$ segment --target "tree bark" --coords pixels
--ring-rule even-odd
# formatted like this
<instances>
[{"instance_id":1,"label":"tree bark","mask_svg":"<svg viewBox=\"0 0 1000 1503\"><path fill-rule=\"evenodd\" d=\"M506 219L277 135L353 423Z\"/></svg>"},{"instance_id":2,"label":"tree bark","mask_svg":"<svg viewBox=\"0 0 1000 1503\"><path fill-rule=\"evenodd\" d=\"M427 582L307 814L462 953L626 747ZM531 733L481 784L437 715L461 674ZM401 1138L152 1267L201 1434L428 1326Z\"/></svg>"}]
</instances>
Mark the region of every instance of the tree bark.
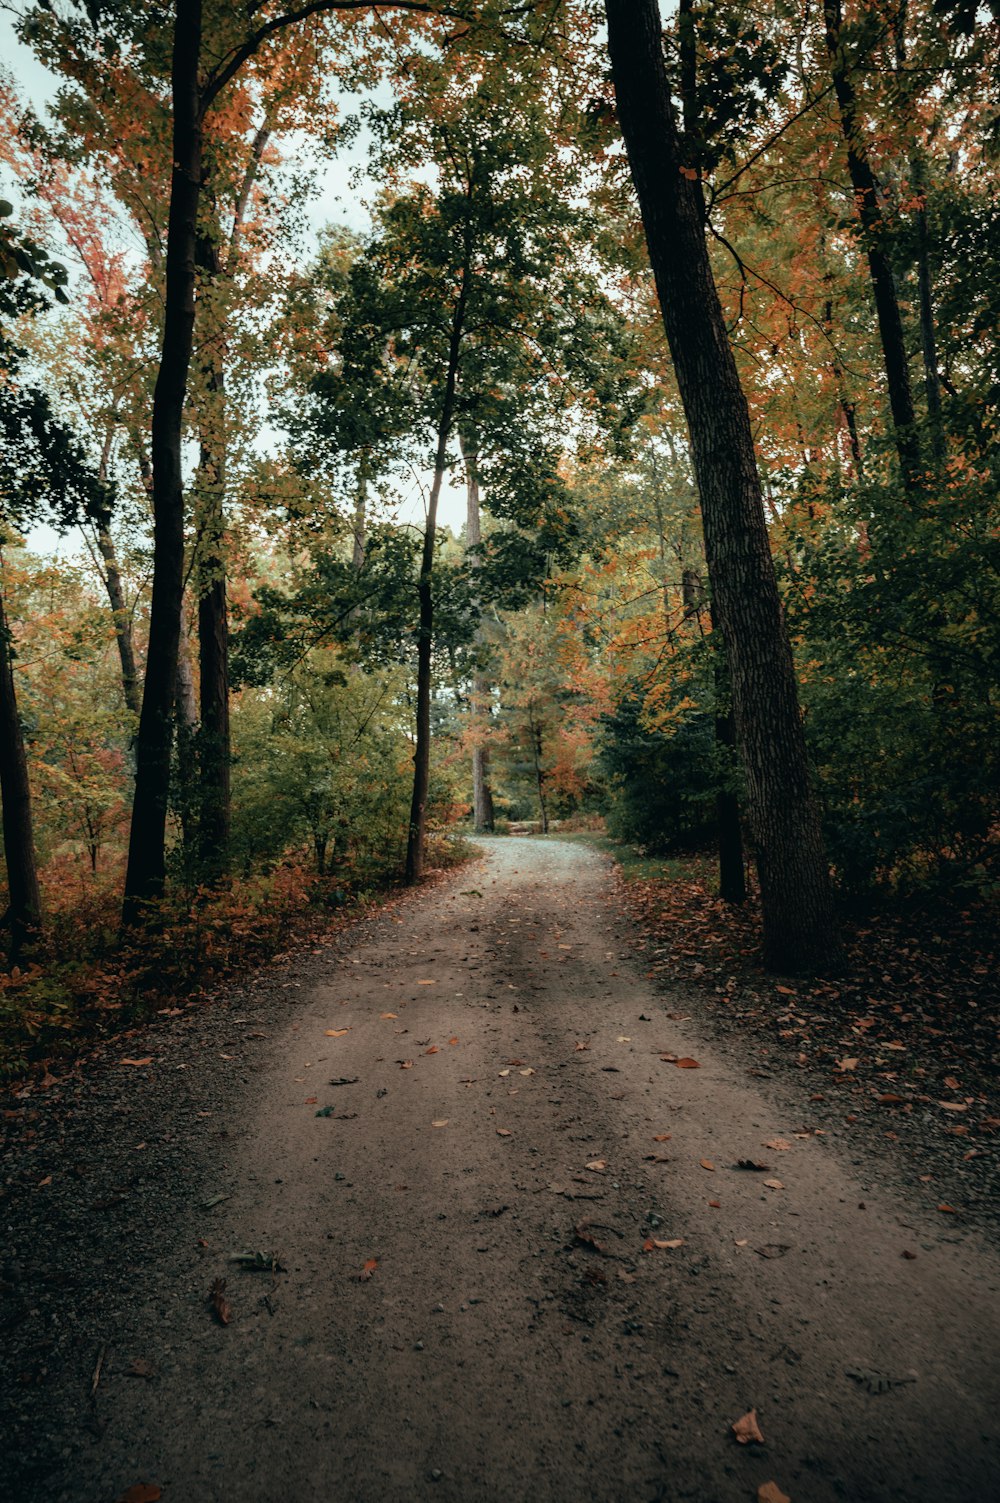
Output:
<instances>
[{"instance_id":1,"label":"tree bark","mask_svg":"<svg viewBox=\"0 0 1000 1503\"><path fill-rule=\"evenodd\" d=\"M481 526L477 444L473 435L459 431L460 443L466 470L467 486L466 549L472 570L478 569L481 562L476 551L481 543ZM489 746L477 741L472 751L473 818L475 832L493 832L495 819L489 767ZM482 705L491 688L489 676L478 668L473 674L471 711L474 737L479 735L483 718ZM480 650L485 642L481 624L476 633L475 644Z\"/></svg>"},{"instance_id":2,"label":"tree bark","mask_svg":"<svg viewBox=\"0 0 1000 1503\"><path fill-rule=\"evenodd\" d=\"M766 964L781 971L807 971L829 966L839 955L828 870L809 775L794 669L771 556L748 411L728 337L706 245L703 191L696 170L683 161L663 57L661 20L657 0L605 0L612 69L620 121L639 202L665 328L688 424L694 471L700 493L707 562L731 676L734 716L744 764L748 815L760 877Z\"/></svg>"},{"instance_id":3,"label":"tree bark","mask_svg":"<svg viewBox=\"0 0 1000 1503\"><path fill-rule=\"evenodd\" d=\"M10 965L16 965L41 928L41 903L34 846L29 778L23 733L17 709L11 638L0 590L0 790L5 858L8 882L8 908L3 922L9 929L8 957Z\"/></svg>"},{"instance_id":4,"label":"tree bark","mask_svg":"<svg viewBox=\"0 0 1000 1503\"><path fill-rule=\"evenodd\" d=\"M148 906L162 895L165 873L165 834L170 771L170 747L183 588L184 542L184 504L182 466L182 424L193 337L195 306L195 249L202 166L202 130L198 74L202 28L202 0L176 0L172 68L173 149L166 263L166 291L161 359L153 397L152 440L154 539L153 576L148 654L137 744L137 767L122 918L125 926L138 924Z\"/></svg>"},{"instance_id":5,"label":"tree bark","mask_svg":"<svg viewBox=\"0 0 1000 1503\"><path fill-rule=\"evenodd\" d=\"M226 476L226 398L221 319L213 305L222 269L218 238L204 228L197 237L196 262L200 275L199 296L207 315L202 335L204 389L202 393L199 464L197 482L198 530L197 568L200 732L198 739L198 861L200 878L207 883L219 882L227 870L231 820L231 753L229 693L229 655L224 503Z\"/></svg>"},{"instance_id":6,"label":"tree bark","mask_svg":"<svg viewBox=\"0 0 1000 1503\"><path fill-rule=\"evenodd\" d=\"M847 155L848 167L871 280L889 395L895 442L903 482L909 492L919 487L921 459L902 321L894 275L887 251L888 235L881 207L879 188L860 135L856 98L842 41L842 16L840 0L824 0L823 11L831 73Z\"/></svg>"},{"instance_id":7,"label":"tree bark","mask_svg":"<svg viewBox=\"0 0 1000 1503\"><path fill-rule=\"evenodd\" d=\"M111 609L121 669L123 695L128 712L138 721L141 709L141 702L135 656L131 617L127 608L116 551L110 529L111 517L110 509L104 504L94 507L92 515L98 549L104 565L103 578ZM109 428L102 451L98 477L102 484L107 482L112 436Z\"/></svg>"},{"instance_id":8,"label":"tree bark","mask_svg":"<svg viewBox=\"0 0 1000 1503\"><path fill-rule=\"evenodd\" d=\"M448 352L446 377L438 426L433 478L425 525L418 588L419 614L417 644L418 649L414 776L405 866L405 880L409 885L418 882L423 872L426 827L426 807L429 785L431 728L430 723L434 614L432 579L435 549L438 505L447 463L447 448L453 426L461 347L463 339L472 247L467 236L460 289L453 313Z\"/></svg>"}]
</instances>

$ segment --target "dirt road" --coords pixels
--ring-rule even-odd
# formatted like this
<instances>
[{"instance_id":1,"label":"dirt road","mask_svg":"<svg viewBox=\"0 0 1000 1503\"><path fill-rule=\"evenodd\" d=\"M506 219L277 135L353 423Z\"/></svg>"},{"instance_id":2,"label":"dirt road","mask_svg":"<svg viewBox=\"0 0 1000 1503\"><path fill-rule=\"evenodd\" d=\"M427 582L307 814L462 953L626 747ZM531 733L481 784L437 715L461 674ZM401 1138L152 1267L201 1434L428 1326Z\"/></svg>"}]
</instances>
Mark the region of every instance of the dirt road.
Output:
<instances>
[{"instance_id":1,"label":"dirt road","mask_svg":"<svg viewBox=\"0 0 1000 1503\"><path fill-rule=\"evenodd\" d=\"M796 1503L970 1503L998 1495L998 1267L984 1247L945 1217L921 1225L911 1207L875 1194L811 1127L807 1096L779 1095L710 1047L680 995L658 992L631 961L602 858L569 842L489 842L485 859L361 927L338 954L267 976L230 1009L227 1039L130 1039L121 1054L152 1056L149 1068L127 1067L131 1115L94 1132L138 1134L147 1090L146 1131L175 1145L149 1186L148 1220L131 1209L123 1242L94 1252L79 1226L76 1308L86 1328L71 1395L59 1373L49 1375L63 1430L40 1447L19 1394L9 1412L33 1459L18 1481L17 1503L114 1503L131 1484L156 1484L166 1503L361 1503L698 1499L700 1503L750 1501L771 1480ZM239 1250L278 1256L283 1271L244 1271L226 1259ZM738 1445L729 1426L755 1407L765 1444ZM206 1298L214 1279L225 1278L230 1323L221 1325Z\"/></svg>"}]
</instances>

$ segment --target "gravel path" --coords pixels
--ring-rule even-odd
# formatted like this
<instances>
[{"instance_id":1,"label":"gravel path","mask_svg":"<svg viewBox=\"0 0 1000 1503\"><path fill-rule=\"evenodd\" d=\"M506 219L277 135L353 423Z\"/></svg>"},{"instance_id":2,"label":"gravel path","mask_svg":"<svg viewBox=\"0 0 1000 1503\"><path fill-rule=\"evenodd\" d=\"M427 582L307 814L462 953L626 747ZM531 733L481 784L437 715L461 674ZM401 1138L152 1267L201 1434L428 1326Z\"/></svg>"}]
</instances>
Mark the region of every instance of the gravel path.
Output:
<instances>
[{"instance_id":1,"label":"gravel path","mask_svg":"<svg viewBox=\"0 0 1000 1503\"><path fill-rule=\"evenodd\" d=\"M693 1499L737 1503L771 1480L796 1503L969 1503L997 1495L998 1265L975 1235L866 1185L810 1123L807 1096L785 1083L778 1096L700 1033L682 994L663 995L633 965L603 858L569 842L485 842L485 860L395 904L326 950L285 961L208 1010L196 1009L115 1044L105 1064L13 1104L4 1196L2 1497L16 1503L113 1503L140 1482L168 1503L362 1503ZM739 1446L729 1426L754 1407L765 1442ZM221 1278L230 1322L221 1325L207 1295ZM263 1254L259 1271L227 1261L234 1251Z\"/></svg>"}]
</instances>

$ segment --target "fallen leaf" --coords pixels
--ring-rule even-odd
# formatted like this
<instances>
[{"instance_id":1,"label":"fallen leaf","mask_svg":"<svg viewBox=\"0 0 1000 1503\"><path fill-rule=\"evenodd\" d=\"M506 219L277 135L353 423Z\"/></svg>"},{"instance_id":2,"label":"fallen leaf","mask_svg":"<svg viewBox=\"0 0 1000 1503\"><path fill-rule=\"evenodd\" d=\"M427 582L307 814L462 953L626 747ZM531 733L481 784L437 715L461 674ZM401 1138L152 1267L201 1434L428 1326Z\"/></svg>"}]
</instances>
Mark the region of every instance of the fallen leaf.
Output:
<instances>
[{"instance_id":1,"label":"fallen leaf","mask_svg":"<svg viewBox=\"0 0 1000 1503\"><path fill-rule=\"evenodd\" d=\"M384 1012L379 1016L383 1019L390 1019L395 1020L399 1017L397 1014L390 1012Z\"/></svg>"},{"instance_id":2,"label":"fallen leaf","mask_svg":"<svg viewBox=\"0 0 1000 1503\"><path fill-rule=\"evenodd\" d=\"M859 1062L858 1058L846 1058L838 1061L837 1068L843 1072L850 1072L856 1070L857 1066Z\"/></svg>"},{"instance_id":3,"label":"fallen leaf","mask_svg":"<svg viewBox=\"0 0 1000 1503\"><path fill-rule=\"evenodd\" d=\"M496 1135L503 1137L510 1137L512 1134L511 1130L504 1128L498 1128L496 1131Z\"/></svg>"},{"instance_id":4,"label":"fallen leaf","mask_svg":"<svg viewBox=\"0 0 1000 1503\"><path fill-rule=\"evenodd\" d=\"M118 1503L158 1503L162 1496L162 1491L160 1487L154 1484L139 1483L131 1486L124 1491L115 1502Z\"/></svg>"},{"instance_id":5,"label":"fallen leaf","mask_svg":"<svg viewBox=\"0 0 1000 1503\"><path fill-rule=\"evenodd\" d=\"M417 985L426 986L436 984L436 979L422 979L417 981Z\"/></svg>"},{"instance_id":6,"label":"fallen leaf","mask_svg":"<svg viewBox=\"0 0 1000 1503\"><path fill-rule=\"evenodd\" d=\"M758 1425L756 1410L752 1409L735 1422L731 1428L738 1442L743 1445L753 1442L764 1443L764 1438Z\"/></svg>"},{"instance_id":7,"label":"fallen leaf","mask_svg":"<svg viewBox=\"0 0 1000 1503\"><path fill-rule=\"evenodd\" d=\"M361 1273L357 1276L359 1281L369 1281L378 1267L378 1259L372 1258L365 1261Z\"/></svg>"},{"instance_id":8,"label":"fallen leaf","mask_svg":"<svg viewBox=\"0 0 1000 1503\"><path fill-rule=\"evenodd\" d=\"M150 1379L155 1376L156 1370L154 1366L146 1360L141 1359L133 1359L126 1370L126 1376L132 1376L144 1379Z\"/></svg>"},{"instance_id":9,"label":"fallen leaf","mask_svg":"<svg viewBox=\"0 0 1000 1503\"><path fill-rule=\"evenodd\" d=\"M768 1179L763 1181L764 1185L773 1189L780 1190L785 1188L784 1184L780 1180L774 1179Z\"/></svg>"},{"instance_id":10,"label":"fallen leaf","mask_svg":"<svg viewBox=\"0 0 1000 1503\"><path fill-rule=\"evenodd\" d=\"M325 1030L325 1036L332 1037L338 1037L343 1036L350 1031L350 1028L342 1028L340 1029L329 1029Z\"/></svg>"},{"instance_id":11,"label":"fallen leaf","mask_svg":"<svg viewBox=\"0 0 1000 1503\"><path fill-rule=\"evenodd\" d=\"M721 1203L716 1200L709 1200L708 1205L712 1208L721 1208Z\"/></svg>"},{"instance_id":12,"label":"fallen leaf","mask_svg":"<svg viewBox=\"0 0 1000 1503\"><path fill-rule=\"evenodd\" d=\"M937 1206L937 1211L952 1214L959 1214L957 1208L947 1203L942 1203Z\"/></svg>"},{"instance_id":13,"label":"fallen leaf","mask_svg":"<svg viewBox=\"0 0 1000 1503\"><path fill-rule=\"evenodd\" d=\"M533 1076L535 1072L533 1068L527 1067L520 1070L519 1074L524 1077L528 1077Z\"/></svg>"},{"instance_id":14,"label":"fallen leaf","mask_svg":"<svg viewBox=\"0 0 1000 1503\"><path fill-rule=\"evenodd\" d=\"M791 1503L790 1497L782 1492L772 1480L759 1485L757 1495L758 1503Z\"/></svg>"},{"instance_id":15,"label":"fallen leaf","mask_svg":"<svg viewBox=\"0 0 1000 1503\"><path fill-rule=\"evenodd\" d=\"M601 1173L605 1172L607 1166L605 1160L601 1159L597 1159L586 1163L585 1168L591 1171Z\"/></svg>"},{"instance_id":16,"label":"fallen leaf","mask_svg":"<svg viewBox=\"0 0 1000 1503\"><path fill-rule=\"evenodd\" d=\"M53 1175L50 1174L38 1182L36 1188L44 1187L52 1183Z\"/></svg>"},{"instance_id":17,"label":"fallen leaf","mask_svg":"<svg viewBox=\"0 0 1000 1503\"><path fill-rule=\"evenodd\" d=\"M590 1227L589 1221L583 1221L574 1228L576 1239L582 1243L591 1247L603 1256L610 1256L609 1249L599 1242Z\"/></svg>"},{"instance_id":18,"label":"fallen leaf","mask_svg":"<svg viewBox=\"0 0 1000 1503\"><path fill-rule=\"evenodd\" d=\"M575 1052L587 1050L591 1047L588 1042L577 1042L575 1045Z\"/></svg>"},{"instance_id":19,"label":"fallen leaf","mask_svg":"<svg viewBox=\"0 0 1000 1503\"><path fill-rule=\"evenodd\" d=\"M448 1043L451 1046L457 1046L459 1042L458 1036L453 1036L449 1038Z\"/></svg>"},{"instance_id":20,"label":"fallen leaf","mask_svg":"<svg viewBox=\"0 0 1000 1503\"><path fill-rule=\"evenodd\" d=\"M706 1170L715 1172L715 1166L713 1162L703 1158L700 1162L701 1167Z\"/></svg>"},{"instance_id":21,"label":"fallen leaf","mask_svg":"<svg viewBox=\"0 0 1000 1503\"><path fill-rule=\"evenodd\" d=\"M433 1055L440 1051L439 1050L438 1046L431 1046L424 1051L426 1055Z\"/></svg>"},{"instance_id":22,"label":"fallen leaf","mask_svg":"<svg viewBox=\"0 0 1000 1503\"><path fill-rule=\"evenodd\" d=\"M644 1250L661 1249L674 1249L684 1245L684 1238L664 1239L648 1238L644 1244Z\"/></svg>"},{"instance_id":23,"label":"fallen leaf","mask_svg":"<svg viewBox=\"0 0 1000 1503\"><path fill-rule=\"evenodd\" d=\"M681 1057L675 1061L677 1068L688 1069L700 1068L699 1062L691 1057Z\"/></svg>"},{"instance_id":24,"label":"fallen leaf","mask_svg":"<svg viewBox=\"0 0 1000 1503\"><path fill-rule=\"evenodd\" d=\"M749 1239L740 1239L735 1241L734 1245L738 1247L744 1247L749 1245Z\"/></svg>"},{"instance_id":25,"label":"fallen leaf","mask_svg":"<svg viewBox=\"0 0 1000 1503\"><path fill-rule=\"evenodd\" d=\"M406 1060L398 1060L397 1062L402 1070L407 1070L413 1068L413 1062L410 1058Z\"/></svg>"},{"instance_id":26,"label":"fallen leaf","mask_svg":"<svg viewBox=\"0 0 1000 1503\"><path fill-rule=\"evenodd\" d=\"M616 1041L620 1043L631 1042L632 1040L630 1036L617 1036Z\"/></svg>"},{"instance_id":27,"label":"fallen leaf","mask_svg":"<svg viewBox=\"0 0 1000 1503\"><path fill-rule=\"evenodd\" d=\"M304 1099L304 1104L311 1104L315 1105L319 1099L316 1096L312 1096Z\"/></svg>"},{"instance_id":28,"label":"fallen leaf","mask_svg":"<svg viewBox=\"0 0 1000 1503\"><path fill-rule=\"evenodd\" d=\"M142 1067L147 1066L153 1063L153 1056L139 1059L129 1058L123 1058L119 1063L126 1066Z\"/></svg>"},{"instance_id":29,"label":"fallen leaf","mask_svg":"<svg viewBox=\"0 0 1000 1503\"><path fill-rule=\"evenodd\" d=\"M662 1133L660 1134L654 1135L652 1140L655 1142L664 1142L671 1139L671 1133Z\"/></svg>"},{"instance_id":30,"label":"fallen leaf","mask_svg":"<svg viewBox=\"0 0 1000 1503\"><path fill-rule=\"evenodd\" d=\"M441 1119L432 1121L431 1126L434 1128L442 1128L448 1125L450 1119Z\"/></svg>"},{"instance_id":31,"label":"fallen leaf","mask_svg":"<svg viewBox=\"0 0 1000 1503\"><path fill-rule=\"evenodd\" d=\"M217 1278L213 1282L210 1289L208 1299L217 1318L222 1325L229 1325L231 1317L229 1305L225 1296L226 1280Z\"/></svg>"},{"instance_id":32,"label":"fallen leaf","mask_svg":"<svg viewBox=\"0 0 1000 1503\"><path fill-rule=\"evenodd\" d=\"M786 1151L790 1150L792 1145L786 1140L782 1138L774 1138L763 1143L762 1145L774 1151Z\"/></svg>"},{"instance_id":33,"label":"fallen leaf","mask_svg":"<svg viewBox=\"0 0 1000 1503\"><path fill-rule=\"evenodd\" d=\"M968 1105L964 1102L950 1102L942 1101L938 1103L941 1108L948 1111L962 1112L968 1110Z\"/></svg>"}]
</instances>

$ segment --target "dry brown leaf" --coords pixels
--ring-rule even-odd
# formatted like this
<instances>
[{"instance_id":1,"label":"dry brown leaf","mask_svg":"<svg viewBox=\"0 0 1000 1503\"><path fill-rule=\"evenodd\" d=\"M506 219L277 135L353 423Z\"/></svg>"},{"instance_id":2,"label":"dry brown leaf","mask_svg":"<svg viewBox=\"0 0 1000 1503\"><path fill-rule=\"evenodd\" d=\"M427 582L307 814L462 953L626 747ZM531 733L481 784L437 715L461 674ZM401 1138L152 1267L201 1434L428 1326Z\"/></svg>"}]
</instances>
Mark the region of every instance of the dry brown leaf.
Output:
<instances>
[{"instance_id":1,"label":"dry brown leaf","mask_svg":"<svg viewBox=\"0 0 1000 1503\"><path fill-rule=\"evenodd\" d=\"M690 1069L700 1068L699 1062L691 1057L680 1057L675 1061L677 1068Z\"/></svg>"},{"instance_id":2,"label":"dry brown leaf","mask_svg":"<svg viewBox=\"0 0 1000 1503\"><path fill-rule=\"evenodd\" d=\"M51 1173L38 1182L36 1188L44 1187L52 1183L53 1177Z\"/></svg>"},{"instance_id":3,"label":"dry brown leaf","mask_svg":"<svg viewBox=\"0 0 1000 1503\"><path fill-rule=\"evenodd\" d=\"M503 1137L509 1137L513 1134L510 1129L502 1128L498 1128L496 1131L496 1135Z\"/></svg>"},{"instance_id":4,"label":"dry brown leaf","mask_svg":"<svg viewBox=\"0 0 1000 1503\"><path fill-rule=\"evenodd\" d=\"M654 1135L652 1140L655 1142L664 1142L671 1139L671 1133L662 1133L660 1134Z\"/></svg>"},{"instance_id":5,"label":"dry brown leaf","mask_svg":"<svg viewBox=\"0 0 1000 1503\"><path fill-rule=\"evenodd\" d=\"M706 1170L715 1172L715 1166L713 1162L703 1158L700 1162L701 1167Z\"/></svg>"},{"instance_id":6,"label":"dry brown leaf","mask_svg":"<svg viewBox=\"0 0 1000 1503\"><path fill-rule=\"evenodd\" d=\"M590 1048L590 1044L587 1042L578 1041L575 1045L575 1052L587 1050Z\"/></svg>"},{"instance_id":7,"label":"dry brown leaf","mask_svg":"<svg viewBox=\"0 0 1000 1503\"><path fill-rule=\"evenodd\" d=\"M577 1240L589 1246L602 1255L609 1256L609 1249L599 1242L590 1227L590 1223L585 1220L575 1226L574 1230Z\"/></svg>"},{"instance_id":8,"label":"dry brown leaf","mask_svg":"<svg viewBox=\"0 0 1000 1503\"><path fill-rule=\"evenodd\" d=\"M735 1241L734 1245L738 1247L744 1247L749 1245L749 1239L740 1239Z\"/></svg>"},{"instance_id":9,"label":"dry brown leaf","mask_svg":"<svg viewBox=\"0 0 1000 1503\"><path fill-rule=\"evenodd\" d=\"M952 1214L958 1214L957 1208L947 1203L942 1203L937 1206L937 1211Z\"/></svg>"},{"instance_id":10,"label":"dry brown leaf","mask_svg":"<svg viewBox=\"0 0 1000 1503\"><path fill-rule=\"evenodd\" d=\"M439 1050L438 1046L431 1046L424 1051L426 1055L433 1055L440 1051Z\"/></svg>"},{"instance_id":11,"label":"dry brown leaf","mask_svg":"<svg viewBox=\"0 0 1000 1503\"><path fill-rule=\"evenodd\" d=\"M126 1066L142 1067L147 1066L153 1063L153 1056L138 1059L132 1058L123 1058L119 1063Z\"/></svg>"},{"instance_id":12,"label":"dry brown leaf","mask_svg":"<svg viewBox=\"0 0 1000 1503\"><path fill-rule=\"evenodd\" d=\"M364 1282L370 1280L379 1266L377 1258L371 1258L365 1261L362 1270L358 1276L358 1280Z\"/></svg>"},{"instance_id":13,"label":"dry brown leaf","mask_svg":"<svg viewBox=\"0 0 1000 1503\"><path fill-rule=\"evenodd\" d=\"M349 1027L338 1029L329 1029L325 1030L325 1036L332 1037L338 1037L343 1036L350 1031Z\"/></svg>"},{"instance_id":14,"label":"dry brown leaf","mask_svg":"<svg viewBox=\"0 0 1000 1503\"><path fill-rule=\"evenodd\" d=\"M312 1096L304 1099L304 1104L316 1104L318 1099L316 1096Z\"/></svg>"},{"instance_id":15,"label":"dry brown leaf","mask_svg":"<svg viewBox=\"0 0 1000 1503\"><path fill-rule=\"evenodd\" d=\"M713 1208L721 1208L721 1203L716 1200L709 1200L708 1205Z\"/></svg>"},{"instance_id":16,"label":"dry brown leaf","mask_svg":"<svg viewBox=\"0 0 1000 1503\"><path fill-rule=\"evenodd\" d=\"M786 1151L790 1150L792 1145L786 1140L782 1138L774 1138L763 1143L762 1145L774 1151Z\"/></svg>"},{"instance_id":17,"label":"dry brown leaf","mask_svg":"<svg viewBox=\"0 0 1000 1503\"><path fill-rule=\"evenodd\" d=\"M431 1126L434 1128L442 1128L448 1125L450 1119L441 1119L432 1121Z\"/></svg>"},{"instance_id":18,"label":"dry brown leaf","mask_svg":"<svg viewBox=\"0 0 1000 1503\"><path fill-rule=\"evenodd\" d=\"M158 1503L162 1496L162 1490L157 1484L137 1483L124 1490L115 1503Z\"/></svg>"},{"instance_id":19,"label":"dry brown leaf","mask_svg":"<svg viewBox=\"0 0 1000 1503\"><path fill-rule=\"evenodd\" d=\"M738 1442L744 1445L751 1442L764 1443L764 1438L758 1425L756 1409L752 1409L730 1426Z\"/></svg>"},{"instance_id":20,"label":"dry brown leaf","mask_svg":"<svg viewBox=\"0 0 1000 1503\"><path fill-rule=\"evenodd\" d=\"M406 1070L413 1068L413 1061L409 1059L397 1061L401 1069Z\"/></svg>"},{"instance_id":21,"label":"dry brown leaf","mask_svg":"<svg viewBox=\"0 0 1000 1503\"><path fill-rule=\"evenodd\" d=\"M648 1238L644 1244L644 1250L661 1249L674 1249L684 1245L684 1238L664 1239Z\"/></svg>"},{"instance_id":22,"label":"dry brown leaf","mask_svg":"<svg viewBox=\"0 0 1000 1503\"><path fill-rule=\"evenodd\" d=\"M436 984L436 980L432 978L433 979L421 979L417 981L417 985L426 986Z\"/></svg>"},{"instance_id":23,"label":"dry brown leaf","mask_svg":"<svg viewBox=\"0 0 1000 1503\"><path fill-rule=\"evenodd\" d=\"M527 1067L520 1070L519 1074L524 1077L529 1077L534 1075L535 1071L532 1067Z\"/></svg>"},{"instance_id":24,"label":"dry brown leaf","mask_svg":"<svg viewBox=\"0 0 1000 1503\"><path fill-rule=\"evenodd\" d=\"M141 1359L133 1359L126 1371L126 1376L133 1376L145 1379L150 1379L155 1376L156 1369L148 1360L139 1358Z\"/></svg>"},{"instance_id":25,"label":"dry brown leaf","mask_svg":"<svg viewBox=\"0 0 1000 1503\"><path fill-rule=\"evenodd\" d=\"M782 1492L774 1481L769 1481L759 1486L757 1495L758 1503L791 1503L790 1497Z\"/></svg>"},{"instance_id":26,"label":"dry brown leaf","mask_svg":"<svg viewBox=\"0 0 1000 1503\"><path fill-rule=\"evenodd\" d=\"M398 1017L398 1015L392 1012L384 1012L379 1016L383 1019L389 1019L396 1020Z\"/></svg>"},{"instance_id":27,"label":"dry brown leaf","mask_svg":"<svg viewBox=\"0 0 1000 1503\"><path fill-rule=\"evenodd\" d=\"M459 1039L457 1036L453 1036L449 1038L448 1042L450 1046L455 1046L459 1044Z\"/></svg>"},{"instance_id":28,"label":"dry brown leaf","mask_svg":"<svg viewBox=\"0 0 1000 1503\"><path fill-rule=\"evenodd\" d=\"M768 1179L763 1181L763 1184L768 1187L775 1189L780 1190L785 1188L784 1183L777 1179Z\"/></svg>"},{"instance_id":29,"label":"dry brown leaf","mask_svg":"<svg viewBox=\"0 0 1000 1503\"><path fill-rule=\"evenodd\" d=\"M968 1104L964 1102L950 1102L942 1101L938 1103L941 1108L948 1111L965 1112L968 1108Z\"/></svg>"},{"instance_id":30,"label":"dry brown leaf","mask_svg":"<svg viewBox=\"0 0 1000 1503\"><path fill-rule=\"evenodd\" d=\"M837 1067L841 1072L850 1072L855 1071L859 1062L858 1058L844 1058L838 1062Z\"/></svg>"},{"instance_id":31,"label":"dry brown leaf","mask_svg":"<svg viewBox=\"0 0 1000 1503\"><path fill-rule=\"evenodd\" d=\"M607 1166L605 1160L601 1159L597 1159L588 1162L585 1166L588 1170L599 1173L605 1172Z\"/></svg>"},{"instance_id":32,"label":"dry brown leaf","mask_svg":"<svg viewBox=\"0 0 1000 1503\"><path fill-rule=\"evenodd\" d=\"M226 1325L230 1324L231 1315L229 1306L225 1295L226 1287L226 1280L217 1278L213 1282L210 1289L208 1299L213 1311L221 1324Z\"/></svg>"}]
</instances>

